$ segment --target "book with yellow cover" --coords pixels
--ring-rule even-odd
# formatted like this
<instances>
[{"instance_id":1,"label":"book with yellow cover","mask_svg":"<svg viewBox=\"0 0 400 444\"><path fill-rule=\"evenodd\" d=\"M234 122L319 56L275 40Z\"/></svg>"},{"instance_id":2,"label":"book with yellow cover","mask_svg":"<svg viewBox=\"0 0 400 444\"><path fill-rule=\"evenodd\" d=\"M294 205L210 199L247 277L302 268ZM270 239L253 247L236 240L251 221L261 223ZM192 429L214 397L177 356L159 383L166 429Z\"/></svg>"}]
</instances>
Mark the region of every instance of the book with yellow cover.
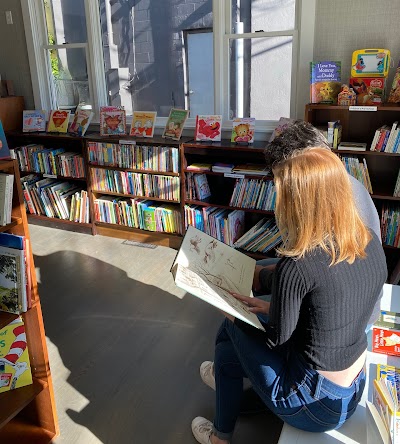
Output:
<instances>
[{"instance_id":1,"label":"book with yellow cover","mask_svg":"<svg viewBox=\"0 0 400 444\"><path fill-rule=\"evenodd\" d=\"M47 132L67 133L69 121L70 113L72 113L68 110L52 110L50 114L47 128Z\"/></svg>"},{"instance_id":2,"label":"book with yellow cover","mask_svg":"<svg viewBox=\"0 0 400 444\"><path fill-rule=\"evenodd\" d=\"M131 136L142 137L153 137L157 113L150 111L133 111L130 133Z\"/></svg>"},{"instance_id":3,"label":"book with yellow cover","mask_svg":"<svg viewBox=\"0 0 400 444\"><path fill-rule=\"evenodd\" d=\"M24 323L21 317L19 317L0 330L0 393L32 384L32 377L29 358L26 336Z\"/></svg>"}]
</instances>

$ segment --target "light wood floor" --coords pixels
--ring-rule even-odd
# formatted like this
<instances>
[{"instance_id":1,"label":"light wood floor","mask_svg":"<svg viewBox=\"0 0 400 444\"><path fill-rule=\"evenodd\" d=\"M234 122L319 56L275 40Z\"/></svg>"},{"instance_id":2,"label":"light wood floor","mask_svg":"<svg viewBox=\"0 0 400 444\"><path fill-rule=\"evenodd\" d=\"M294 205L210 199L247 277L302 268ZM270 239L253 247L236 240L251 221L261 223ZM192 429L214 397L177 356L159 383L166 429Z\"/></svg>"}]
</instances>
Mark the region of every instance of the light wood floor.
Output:
<instances>
[{"instance_id":1,"label":"light wood floor","mask_svg":"<svg viewBox=\"0 0 400 444\"><path fill-rule=\"evenodd\" d=\"M61 434L55 444L126 444L195 444L190 427L191 420L199 415L212 419L214 410L214 392L202 383L198 370L201 361L213 358L214 335L223 317L215 309L188 294L182 301L175 296L184 294L174 285L169 269L177 251L164 247L152 249L123 244L123 240L75 233L30 224L32 241L47 338ZM237 425L233 443L276 443L281 429L281 422L271 415L263 414L257 416L240 418Z\"/></svg>"}]
</instances>

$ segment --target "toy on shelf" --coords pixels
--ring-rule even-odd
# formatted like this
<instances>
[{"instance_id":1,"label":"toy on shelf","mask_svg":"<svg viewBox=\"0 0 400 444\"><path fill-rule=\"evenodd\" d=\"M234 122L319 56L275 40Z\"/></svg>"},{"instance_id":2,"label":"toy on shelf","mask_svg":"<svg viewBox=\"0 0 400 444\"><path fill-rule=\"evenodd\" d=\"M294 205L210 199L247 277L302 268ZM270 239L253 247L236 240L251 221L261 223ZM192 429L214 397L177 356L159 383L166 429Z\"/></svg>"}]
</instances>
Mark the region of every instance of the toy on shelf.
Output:
<instances>
[{"instance_id":1,"label":"toy on shelf","mask_svg":"<svg viewBox=\"0 0 400 444\"><path fill-rule=\"evenodd\" d=\"M351 77L388 77L390 55L390 51L386 49L361 49L353 52L352 59Z\"/></svg>"},{"instance_id":2,"label":"toy on shelf","mask_svg":"<svg viewBox=\"0 0 400 444\"><path fill-rule=\"evenodd\" d=\"M386 78L362 78L360 77L356 78L352 77L350 80L350 87L355 91L356 95L356 104L360 106L368 105L366 106L378 106L382 104L384 100L386 82Z\"/></svg>"},{"instance_id":3,"label":"toy on shelf","mask_svg":"<svg viewBox=\"0 0 400 444\"><path fill-rule=\"evenodd\" d=\"M338 95L338 105L347 106L351 106L356 104L356 94L354 90L348 86L344 84L343 86L342 84L342 90Z\"/></svg>"}]
</instances>

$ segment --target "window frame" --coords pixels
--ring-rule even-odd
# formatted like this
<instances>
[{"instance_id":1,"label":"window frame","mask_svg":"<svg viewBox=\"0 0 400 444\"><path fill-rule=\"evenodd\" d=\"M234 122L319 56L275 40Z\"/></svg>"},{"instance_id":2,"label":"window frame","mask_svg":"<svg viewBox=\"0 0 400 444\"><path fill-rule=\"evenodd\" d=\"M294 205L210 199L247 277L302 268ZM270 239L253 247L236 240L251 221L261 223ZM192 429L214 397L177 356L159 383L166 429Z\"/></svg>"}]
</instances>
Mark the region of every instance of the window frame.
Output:
<instances>
[{"instance_id":1,"label":"window frame","mask_svg":"<svg viewBox=\"0 0 400 444\"><path fill-rule=\"evenodd\" d=\"M232 121L228 119L229 105L229 43L230 39L253 38L261 38L277 36L293 36L292 80L290 113L290 117L303 118L304 104L308 102L309 90L303 86L309 84L309 63L313 58L316 0L296 0L295 30L238 34L231 34L231 6L232 0L212 0L213 20L214 48L214 113L223 115L223 130L231 131ZM48 45L46 33L46 25L44 8L41 0L20 0L23 16L34 98L35 108L49 110L55 106L55 99L50 82L48 57L46 55L47 48L59 45ZM100 18L98 0L84 0L87 26L87 51L89 86L92 97L92 104L95 115L93 122L98 122L98 114L100 106L107 105L107 89L105 77ZM276 121L256 120L256 136L270 132L276 125ZM164 128L167 117L157 117L156 127ZM187 119L186 128L195 128L195 118Z\"/></svg>"}]
</instances>

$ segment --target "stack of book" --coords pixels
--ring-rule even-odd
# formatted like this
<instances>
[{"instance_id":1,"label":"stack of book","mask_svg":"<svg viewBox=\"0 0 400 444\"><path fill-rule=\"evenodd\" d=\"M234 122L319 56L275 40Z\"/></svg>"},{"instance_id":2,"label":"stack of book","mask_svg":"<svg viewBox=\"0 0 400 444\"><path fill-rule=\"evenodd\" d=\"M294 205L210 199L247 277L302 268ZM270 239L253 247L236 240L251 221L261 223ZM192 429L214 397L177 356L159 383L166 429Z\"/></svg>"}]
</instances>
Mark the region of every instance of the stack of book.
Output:
<instances>
[{"instance_id":1,"label":"stack of book","mask_svg":"<svg viewBox=\"0 0 400 444\"><path fill-rule=\"evenodd\" d=\"M267 219L263 218L240 238L235 243L233 247L256 253L265 253L269 251L280 243L282 239L278 229L273 219Z\"/></svg>"},{"instance_id":2,"label":"stack of book","mask_svg":"<svg viewBox=\"0 0 400 444\"><path fill-rule=\"evenodd\" d=\"M269 174L270 174L270 170L264 165L247 163L247 164L238 165L233 168L232 172L239 174L243 174L259 176L265 176Z\"/></svg>"},{"instance_id":3,"label":"stack of book","mask_svg":"<svg viewBox=\"0 0 400 444\"><path fill-rule=\"evenodd\" d=\"M382 436L381 441L373 441L375 442L385 442L393 444L400 444L400 413L399 409L400 393L400 370L393 366L381 364L377 364L377 376L373 383L374 387L373 392L373 408L368 403L367 406L371 411L375 425L379 432L378 436Z\"/></svg>"},{"instance_id":4,"label":"stack of book","mask_svg":"<svg viewBox=\"0 0 400 444\"><path fill-rule=\"evenodd\" d=\"M400 147L399 149L400 141L400 128L398 128L398 121L396 121L391 125L393 126L385 125L382 126L375 131L374 137L372 141L370 150L391 153L395 153L400 152Z\"/></svg>"},{"instance_id":5,"label":"stack of book","mask_svg":"<svg viewBox=\"0 0 400 444\"><path fill-rule=\"evenodd\" d=\"M213 164L205 163L193 163L188 166L187 165L187 170L192 171L211 171L212 165Z\"/></svg>"},{"instance_id":6,"label":"stack of book","mask_svg":"<svg viewBox=\"0 0 400 444\"><path fill-rule=\"evenodd\" d=\"M360 181L369 192L371 195L373 192L367 165L365 158L362 159L362 162L358 157L352 156L341 156L342 163L343 163L348 173L355 178Z\"/></svg>"},{"instance_id":7,"label":"stack of book","mask_svg":"<svg viewBox=\"0 0 400 444\"><path fill-rule=\"evenodd\" d=\"M216 163L212 165L212 170L213 172L228 173L232 172L234 166L233 164L221 163Z\"/></svg>"}]
</instances>

